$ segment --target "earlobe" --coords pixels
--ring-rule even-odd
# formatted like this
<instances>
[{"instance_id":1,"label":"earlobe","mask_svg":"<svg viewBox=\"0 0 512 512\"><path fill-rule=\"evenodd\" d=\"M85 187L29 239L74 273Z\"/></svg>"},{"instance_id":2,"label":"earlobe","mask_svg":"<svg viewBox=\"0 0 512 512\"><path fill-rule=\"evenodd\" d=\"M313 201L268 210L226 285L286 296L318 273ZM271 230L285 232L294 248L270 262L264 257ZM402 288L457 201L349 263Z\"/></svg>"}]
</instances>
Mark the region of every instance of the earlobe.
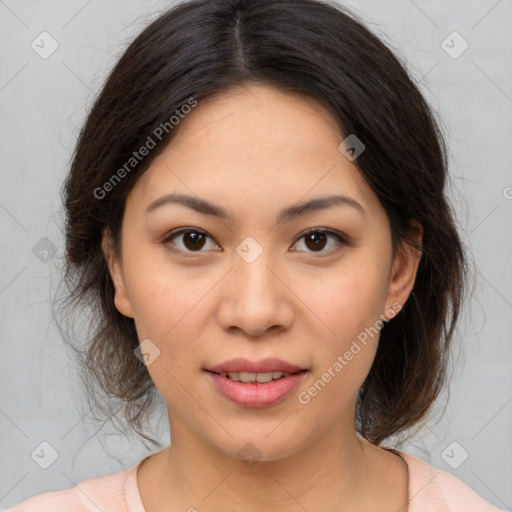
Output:
<instances>
[{"instance_id":1,"label":"earlobe","mask_svg":"<svg viewBox=\"0 0 512 512\"><path fill-rule=\"evenodd\" d=\"M393 263L386 304L386 309L387 313L384 313L385 319L388 320L395 316L408 299L413 288L422 255L421 251L423 235L423 228L420 223L412 220L410 233L417 247L414 247L405 242L397 250ZM396 312L393 314L388 314L392 311Z\"/></svg>"},{"instance_id":2,"label":"earlobe","mask_svg":"<svg viewBox=\"0 0 512 512\"><path fill-rule=\"evenodd\" d=\"M117 310L123 315L129 318L133 318L133 315L120 263L114 252L112 239L108 229L105 229L102 239L101 247L108 266L111 279L114 286L114 303Z\"/></svg>"}]
</instances>

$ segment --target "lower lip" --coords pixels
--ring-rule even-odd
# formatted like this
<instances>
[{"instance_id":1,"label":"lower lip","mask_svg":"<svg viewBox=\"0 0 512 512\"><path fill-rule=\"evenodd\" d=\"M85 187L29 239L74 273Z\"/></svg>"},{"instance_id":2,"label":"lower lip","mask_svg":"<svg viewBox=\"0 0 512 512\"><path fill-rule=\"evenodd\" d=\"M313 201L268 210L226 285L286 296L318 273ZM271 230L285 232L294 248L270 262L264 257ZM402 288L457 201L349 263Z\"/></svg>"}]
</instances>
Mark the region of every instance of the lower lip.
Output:
<instances>
[{"instance_id":1,"label":"lower lip","mask_svg":"<svg viewBox=\"0 0 512 512\"><path fill-rule=\"evenodd\" d=\"M208 372L212 379L218 391L226 398L238 405L244 407L261 408L277 404L283 401L299 384L307 371L301 371L282 378L277 380L273 380L267 383L246 383L234 381L228 378L212 372Z\"/></svg>"}]
</instances>

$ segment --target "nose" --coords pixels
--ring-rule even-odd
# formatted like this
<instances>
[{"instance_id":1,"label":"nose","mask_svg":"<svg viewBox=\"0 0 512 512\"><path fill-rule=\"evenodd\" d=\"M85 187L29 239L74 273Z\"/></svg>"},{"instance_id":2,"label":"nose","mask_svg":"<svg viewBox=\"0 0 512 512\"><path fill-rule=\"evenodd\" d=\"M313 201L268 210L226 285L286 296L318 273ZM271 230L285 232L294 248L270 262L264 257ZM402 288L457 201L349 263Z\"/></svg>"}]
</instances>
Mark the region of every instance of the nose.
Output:
<instances>
[{"instance_id":1,"label":"nose","mask_svg":"<svg viewBox=\"0 0 512 512\"><path fill-rule=\"evenodd\" d=\"M276 333L290 328L293 321L294 313L291 288L284 271L264 252L254 261L249 262L236 255L233 262L233 267L226 277L223 288L221 302L218 312L218 318L223 329L232 331L239 330L253 337L263 336L272 331Z\"/></svg>"}]
</instances>

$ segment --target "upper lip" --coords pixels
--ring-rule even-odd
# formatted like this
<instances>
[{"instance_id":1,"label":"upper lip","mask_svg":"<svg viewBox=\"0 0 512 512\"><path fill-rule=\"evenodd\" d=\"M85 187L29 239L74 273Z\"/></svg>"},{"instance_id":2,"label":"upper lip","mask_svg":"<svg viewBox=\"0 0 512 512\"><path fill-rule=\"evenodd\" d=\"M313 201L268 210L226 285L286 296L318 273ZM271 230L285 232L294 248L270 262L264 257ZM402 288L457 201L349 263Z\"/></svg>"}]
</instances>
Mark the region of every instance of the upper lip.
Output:
<instances>
[{"instance_id":1,"label":"upper lip","mask_svg":"<svg viewBox=\"0 0 512 512\"><path fill-rule=\"evenodd\" d=\"M269 372L280 371L288 373L294 373L305 369L277 358L268 358L257 361L253 361L243 358L236 358L216 365L205 369L208 371L216 373L226 372L224 373L235 372L264 373Z\"/></svg>"}]
</instances>

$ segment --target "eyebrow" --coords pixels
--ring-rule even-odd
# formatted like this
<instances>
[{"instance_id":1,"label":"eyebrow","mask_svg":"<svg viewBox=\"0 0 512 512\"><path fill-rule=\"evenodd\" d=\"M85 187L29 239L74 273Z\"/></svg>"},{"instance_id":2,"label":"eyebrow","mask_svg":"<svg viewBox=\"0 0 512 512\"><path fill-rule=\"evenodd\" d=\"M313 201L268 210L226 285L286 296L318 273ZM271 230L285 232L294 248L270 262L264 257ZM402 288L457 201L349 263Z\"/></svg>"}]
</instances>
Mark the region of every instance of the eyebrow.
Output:
<instances>
[{"instance_id":1,"label":"eyebrow","mask_svg":"<svg viewBox=\"0 0 512 512\"><path fill-rule=\"evenodd\" d=\"M348 206L360 212L361 214L366 215L366 212L361 204L354 199L344 195L331 195L320 197L282 209L277 216L277 222L287 221L314 211L324 210L336 206ZM171 193L163 196L151 202L146 208L144 213L148 214L165 205L174 204L180 204L196 211L202 214L211 215L223 219L233 221L234 217L232 213L220 206L198 197L175 193Z\"/></svg>"}]
</instances>

